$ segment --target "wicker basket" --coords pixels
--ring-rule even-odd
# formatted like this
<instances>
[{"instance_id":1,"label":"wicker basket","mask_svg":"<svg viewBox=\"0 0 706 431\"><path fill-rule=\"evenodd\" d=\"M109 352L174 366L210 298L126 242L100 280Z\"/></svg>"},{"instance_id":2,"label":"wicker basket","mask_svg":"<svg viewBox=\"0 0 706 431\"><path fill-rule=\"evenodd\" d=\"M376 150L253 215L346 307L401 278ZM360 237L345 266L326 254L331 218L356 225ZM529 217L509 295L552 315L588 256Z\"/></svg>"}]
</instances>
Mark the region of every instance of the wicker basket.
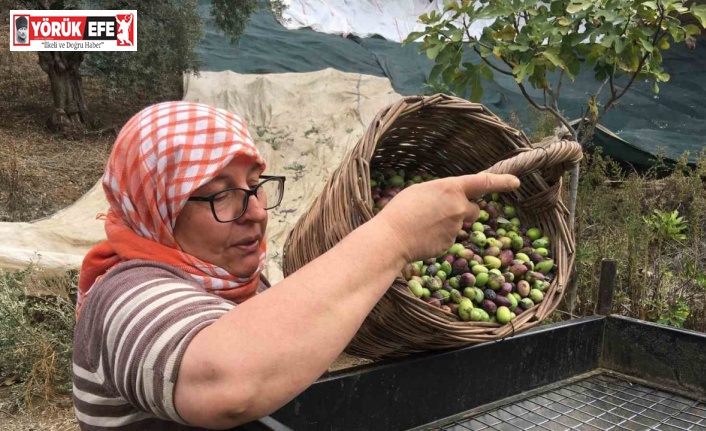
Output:
<instances>
[{"instance_id":1,"label":"wicker basket","mask_svg":"<svg viewBox=\"0 0 706 431\"><path fill-rule=\"evenodd\" d=\"M557 266L557 273L546 292L544 300L518 316L506 325L487 322L462 322L454 315L424 302L411 294L401 273L368 316L346 349L348 353L371 359L398 357L417 352L458 347L468 344L498 340L535 326L556 309L563 295L574 259L574 238L568 226L568 212L561 200L562 175L582 158L581 147L575 142L563 141L534 149L524 133L511 128L482 105L446 95L406 97L379 112L355 147L347 154L309 210L298 222L287 238L284 248L283 270L286 277L328 250L353 230L373 217L370 181L370 171L377 168L421 168L438 177L482 172L509 173L519 176L523 184L519 190L502 195L502 200L515 206L523 224L537 226L550 238L552 255Z\"/></svg>"}]
</instances>

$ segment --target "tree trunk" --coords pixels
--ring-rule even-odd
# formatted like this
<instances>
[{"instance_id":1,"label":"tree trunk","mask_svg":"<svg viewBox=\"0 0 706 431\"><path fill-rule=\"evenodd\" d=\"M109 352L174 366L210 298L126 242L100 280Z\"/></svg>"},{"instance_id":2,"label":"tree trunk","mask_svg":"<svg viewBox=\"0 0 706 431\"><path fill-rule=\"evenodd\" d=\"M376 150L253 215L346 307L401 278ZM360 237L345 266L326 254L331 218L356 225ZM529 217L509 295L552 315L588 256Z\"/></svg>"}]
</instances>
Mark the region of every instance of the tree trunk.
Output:
<instances>
[{"instance_id":1,"label":"tree trunk","mask_svg":"<svg viewBox=\"0 0 706 431\"><path fill-rule=\"evenodd\" d=\"M575 217L579 181L580 167L579 162L571 169L571 178L569 192L569 208L570 228L573 233L576 234L575 230L575 226L576 222Z\"/></svg>"},{"instance_id":2,"label":"tree trunk","mask_svg":"<svg viewBox=\"0 0 706 431\"><path fill-rule=\"evenodd\" d=\"M576 210L578 190L580 169L580 164L578 163L571 169L571 174L569 192L569 203L568 207L569 211L569 229L573 234L576 241L577 239L576 222ZM578 267L577 262L574 262L566 293L566 296L568 304L568 311L572 316L576 307L577 297L577 280L578 278L576 272ZM579 132L571 130L573 140L580 143L578 136ZM579 126L579 131L582 129Z\"/></svg>"},{"instance_id":3,"label":"tree trunk","mask_svg":"<svg viewBox=\"0 0 706 431\"><path fill-rule=\"evenodd\" d=\"M84 131L87 120L87 112L79 68L84 58L84 52L39 52L39 64L48 76L50 82L54 108L48 122L50 129L71 134Z\"/></svg>"}]
</instances>

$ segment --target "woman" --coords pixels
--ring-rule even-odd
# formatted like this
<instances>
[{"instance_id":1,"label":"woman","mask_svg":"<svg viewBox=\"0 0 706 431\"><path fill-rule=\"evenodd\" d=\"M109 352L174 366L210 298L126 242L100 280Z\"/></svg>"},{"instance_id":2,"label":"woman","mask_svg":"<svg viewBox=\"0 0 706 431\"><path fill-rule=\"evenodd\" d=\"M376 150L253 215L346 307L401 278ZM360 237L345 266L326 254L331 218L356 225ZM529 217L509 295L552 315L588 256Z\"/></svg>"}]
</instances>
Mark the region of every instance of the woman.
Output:
<instances>
[{"instance_id":1,"label":"woman","mask_svg":"<svg viewBox=\"0 0 706 431\"><path fill-rule=\"evenodd\" d=\"M107 240L90 251L82 267L74 346L74 401L77 418L83 429L151 430L156 429L226 429L263 417L280 408L321 376L343 350L405 263L438 254L452 244L463 221L475 220L479 210L468 198L495 191L510 191L520 185L514 176L473 175L437 180L407 188L370 221L359 227L332 249L271 288L261 275L265 255L267 210L279 204L284 179L263 177L266 165L239 116L201 104L170 102L153 105L136 114L120 131L105 171L103 184L110 206L106 221Z\"/></svg>"}]
</instances>

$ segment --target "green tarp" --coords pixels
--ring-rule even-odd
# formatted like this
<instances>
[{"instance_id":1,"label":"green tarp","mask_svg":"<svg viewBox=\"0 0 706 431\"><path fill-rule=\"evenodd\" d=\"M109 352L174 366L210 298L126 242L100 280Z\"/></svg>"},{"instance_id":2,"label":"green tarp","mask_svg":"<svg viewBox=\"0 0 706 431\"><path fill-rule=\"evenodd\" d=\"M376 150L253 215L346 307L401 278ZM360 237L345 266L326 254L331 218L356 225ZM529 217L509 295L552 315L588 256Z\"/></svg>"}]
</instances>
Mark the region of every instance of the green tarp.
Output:
<instances>
[{"instance_id":1,"label":"green tarp","mask_svg":"<svg viewBox=\"0 0 706 431\"><path fill-rule=\"evenodd\" d=\"M215 29L209 14L209 1L200 0L200 14L206 19L206 34L198 48L203 61L202 70L209 71L231 70L238 73L258 73L307 72L331 68L342 71L388 77L395 91L403 95L418 94L431 91L423 86L434 63L418 52L418 43L405 46L379 38L344 37L316 32L310 29L289 30L278 23L272 13L262 12L255 14L237 46ZM597 131L594 142L605 153L618 160L632 165L639 169L649 166L655 155L661 153L669 160L675 161L685 152L689 152L691 163L706 145L706 38L698 39L696 49L689 52L683 44L676 45L664 54L664 68L671 76L670 82L660 84L660 95L654 95L649 84L638 81L600 123L604 129ZM496 74L496 82L485 81L482 103L497 115L507 121L513 113L519 117L526 132L530 132L534 117L526 100L511 77ZM589 95L596 90L597 84L591 72L586 70L572 83L564 85L559 106L571 120L579 117Z\"/></svg>"}]
</instances>

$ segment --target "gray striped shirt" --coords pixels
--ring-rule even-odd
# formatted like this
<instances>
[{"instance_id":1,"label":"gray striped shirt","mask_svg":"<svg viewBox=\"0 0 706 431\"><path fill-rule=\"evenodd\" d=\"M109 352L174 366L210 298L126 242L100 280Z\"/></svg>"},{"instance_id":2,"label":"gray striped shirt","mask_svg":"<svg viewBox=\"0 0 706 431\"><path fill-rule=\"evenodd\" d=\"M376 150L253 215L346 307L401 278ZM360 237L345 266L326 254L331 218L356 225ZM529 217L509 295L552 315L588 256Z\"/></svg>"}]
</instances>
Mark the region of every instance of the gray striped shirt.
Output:
<instances>
[{"instance_id":1,"label":"gray striped shirt","mask_svg":"<svg viewBox=\"0 0 706 431\"><path fill-rule=\"evenodd\" d=\"M207 292L188 274L170 265L143 261L129 261L116 266L92 290L84 305L74 333L73 374L73 398L76 415L82 430L194 430L199 428L189 427L179 416L174 405L174 390L181 359L190 340L199 332L235 306L232 302ZM269 286L264 277L259 290Z\"/></svg>"}]
</instances>

